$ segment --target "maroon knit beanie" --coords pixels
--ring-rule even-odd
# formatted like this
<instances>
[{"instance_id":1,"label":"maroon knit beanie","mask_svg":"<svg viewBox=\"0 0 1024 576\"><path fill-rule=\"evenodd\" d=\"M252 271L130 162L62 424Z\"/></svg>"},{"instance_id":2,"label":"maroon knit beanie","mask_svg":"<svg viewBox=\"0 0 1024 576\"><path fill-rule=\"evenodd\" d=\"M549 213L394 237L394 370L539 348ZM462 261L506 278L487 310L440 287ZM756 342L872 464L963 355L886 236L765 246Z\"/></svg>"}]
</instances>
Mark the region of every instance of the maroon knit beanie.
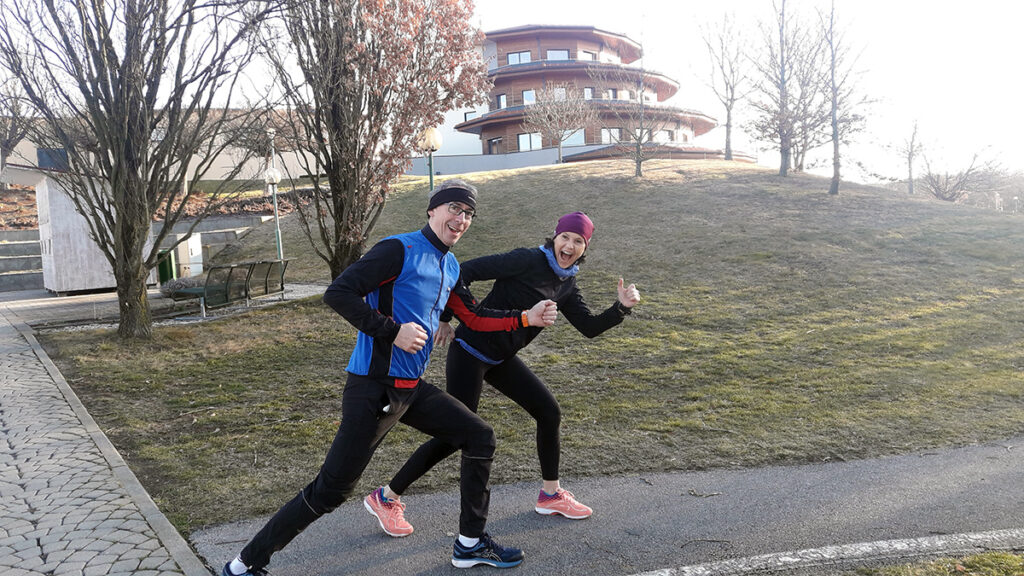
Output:
<instances>
[{"instance_id":1,"label":"maroon knit beanie","mask_svg":"<svg viewBox=\"0 0 1024 576\"><path fill-rule=\"evenodd\" d=\"M587 246L589 247L589 242L594 231L594 225L588 216L582 212L577 211L563 216L559 219L555 231L556 236L564 232L570 232L578 234L583 237Z\"/></svg>"}]
</instances>

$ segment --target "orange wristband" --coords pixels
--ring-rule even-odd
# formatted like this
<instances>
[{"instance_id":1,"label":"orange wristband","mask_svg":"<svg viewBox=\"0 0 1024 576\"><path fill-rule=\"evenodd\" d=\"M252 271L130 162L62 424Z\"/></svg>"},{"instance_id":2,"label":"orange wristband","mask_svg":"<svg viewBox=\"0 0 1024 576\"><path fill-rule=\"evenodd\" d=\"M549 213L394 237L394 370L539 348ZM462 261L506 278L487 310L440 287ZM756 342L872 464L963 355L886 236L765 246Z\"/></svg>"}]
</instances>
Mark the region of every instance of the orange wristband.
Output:
<instances>
[{"instance_id":1,"label":"orange wristband","mask_svg":"<svg viewBox=\"0 0 1024 576\"><path fill-rule=\"evenodd\" d=\"M528 313L527 311L523 311L521 315L521 321L522 327L527 327L529 326L528 319Z\"/></svg>"}]
</instances>

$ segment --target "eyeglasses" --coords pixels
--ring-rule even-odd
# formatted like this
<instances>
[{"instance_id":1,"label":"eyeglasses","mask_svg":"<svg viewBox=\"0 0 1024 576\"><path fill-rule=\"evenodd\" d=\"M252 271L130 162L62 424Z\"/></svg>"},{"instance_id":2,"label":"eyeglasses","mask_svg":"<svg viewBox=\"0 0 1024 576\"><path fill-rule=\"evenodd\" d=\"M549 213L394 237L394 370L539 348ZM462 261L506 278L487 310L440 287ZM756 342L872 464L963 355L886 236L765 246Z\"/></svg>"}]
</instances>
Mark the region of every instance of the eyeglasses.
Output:
<instances>
[{"instance_id":1,"label":"eyeglasses","mask_svg":"<svg viewBox=\"0 0 1024 576\"><path fill-rule=\"evenodd\" d=\"M466 220L472 220L476 214L475 210L471 209L464 209L460 207L457 203L453 202L448 202L447 207L448 213L454 216L461 214L465 215Z\"/></svg>"}]
</instances>

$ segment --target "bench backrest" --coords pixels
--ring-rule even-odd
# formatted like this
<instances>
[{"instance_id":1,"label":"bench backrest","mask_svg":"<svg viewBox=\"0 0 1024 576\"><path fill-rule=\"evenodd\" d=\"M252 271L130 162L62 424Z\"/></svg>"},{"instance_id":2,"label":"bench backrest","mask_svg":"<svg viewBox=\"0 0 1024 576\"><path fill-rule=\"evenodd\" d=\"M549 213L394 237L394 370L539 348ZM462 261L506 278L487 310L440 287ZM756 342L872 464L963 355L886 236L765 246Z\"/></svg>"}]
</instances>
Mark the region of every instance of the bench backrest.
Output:
<instances>
[{"instance_id":1,"label":"bench backrest","mask_svg":"<svg viewBox=\"0 0 1024 576\"><path fill-rule=\"evenodd\" d=\"M234 302L267 295L282 293L284 289L284 275L288 260L271 260L227 265L215 265L208 270L204 287L205 305L208 309L227 305Z\"/></svg>"},{"instance_id":2,"label":"bench backrest","mask_svg":"<svg viewBox=\"0 0 1024 576\"><path fill-rule=\"evenodd\" d=\"M228 288L234 267L230 265L220 265L211 267L207 273L206 281L204 289L205 305L209 308L227 305L230 302Z\"/></svg>"},{"instance_id":3,"label":"bench backrest","mask_svg":"<svg viewBox=\"0 0 1024 576\"><path fill-rule=\"evenodd\" d=\"M233 302L247 299L247 284L254 263L244 263L232 265L219 265L211 267L207 275L206 282L204 288L206 308L214 308L227 305Z\"/></svg>"},{"instance_id":4,"label":"bench backrest","mask_svg":"<svg viewBox=\"0 0 1024 576\"><path fill-rule=\"evenodd\" d=\"M249 297L252 298L273 294L281 293L284 289L284 275L288 260L270 260L268 261L260 261L253 264L249 280Z\"/></svg>"}]
</instances>

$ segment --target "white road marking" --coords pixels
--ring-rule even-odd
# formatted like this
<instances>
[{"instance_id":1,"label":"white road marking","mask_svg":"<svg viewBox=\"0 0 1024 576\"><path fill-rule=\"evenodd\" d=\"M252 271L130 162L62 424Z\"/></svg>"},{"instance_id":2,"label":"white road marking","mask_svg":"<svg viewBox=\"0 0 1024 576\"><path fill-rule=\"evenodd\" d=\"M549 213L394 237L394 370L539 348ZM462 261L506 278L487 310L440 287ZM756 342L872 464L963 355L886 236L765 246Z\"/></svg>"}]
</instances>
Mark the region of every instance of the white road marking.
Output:
<instances>
[{"instance_id":1,"label":"white road marking","mask_svg":"<svg viewBox=\"0 0 1024 576\"><path fill-rule=\"evenodd\" d=\"M993 550L1019 549L1024 547L1024 529L1010 529L978 533L934 536L911 539L902 539L834 546L762 555L646 572L632 576L723 576L843 564L847 565L881 559L911 560L920 557L940 555L955 555Z\"/></svg>"}]
</instances>

